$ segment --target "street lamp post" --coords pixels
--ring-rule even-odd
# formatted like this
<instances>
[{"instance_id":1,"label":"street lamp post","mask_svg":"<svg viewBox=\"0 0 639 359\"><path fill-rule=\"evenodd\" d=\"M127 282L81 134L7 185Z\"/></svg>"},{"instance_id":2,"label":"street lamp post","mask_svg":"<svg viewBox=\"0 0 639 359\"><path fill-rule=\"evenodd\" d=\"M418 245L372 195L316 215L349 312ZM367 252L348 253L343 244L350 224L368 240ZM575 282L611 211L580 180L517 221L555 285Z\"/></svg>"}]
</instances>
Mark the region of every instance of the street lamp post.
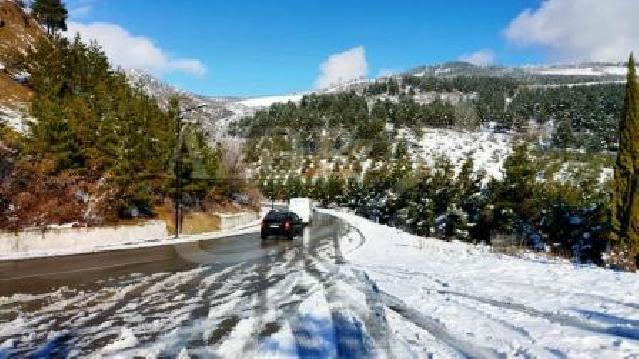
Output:
<instances>
[{"instance_id":1,"label":"street lamp post","mask_svg":"<svg viewBox=\"0 0 639 359\"><path fill-rule=\"evenodd\" d=\"M275 186L275 178L273 177L272 176L270 181L271 183L271 210L274 210L274 206Z\"/></svg>"},{"instance_id":2,"label":"street lamp post","mask_svg":"<svg viewBox=\"0 0 639 359\"><path fill-rule=\"evenodd\" d=\"M176 159L174 169L174 173L176 180L176 187L174 203L175 207L175 239L178 239L181 227L182 212L181 208L182 196L182 183L181 179L182 165L182 153L183 131L184 127L182 123L185 114L189 113L207 106L206 104L201 104L196 106L179 110L176 119L176 132L177 136L176 153Z\"/></svg>"},{"instance_id":3,"label":"street lamp post","mask_svg":"<svg viewBox=\"0 0 639 359\"><path fill-rule=\"evenodd\" d=\"M178 112L176 120L176 132L177 136L176 147L176 159L174 168L174 172L176 181L176 186L174 202L175 222L175 239L179 239L180 227L180 210L182 194L181 181L181 174L182 170L181 167L182 145L182 118Z\"/></svg>"}]
</instances>

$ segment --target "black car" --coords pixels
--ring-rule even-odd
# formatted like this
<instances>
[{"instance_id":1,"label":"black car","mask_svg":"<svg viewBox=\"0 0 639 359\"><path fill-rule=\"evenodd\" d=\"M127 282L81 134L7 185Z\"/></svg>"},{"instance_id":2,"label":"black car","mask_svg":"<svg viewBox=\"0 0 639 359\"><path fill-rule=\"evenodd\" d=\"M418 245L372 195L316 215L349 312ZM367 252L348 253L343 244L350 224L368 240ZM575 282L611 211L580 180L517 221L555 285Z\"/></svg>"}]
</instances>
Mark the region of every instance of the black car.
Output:
<instances>
[{"instance_id":1,"label":"black car","mask_svg":"<svg viewBox=\"0 0 639 359\"><path fill-rule=\"evenodd\" d=\"M297 235L301 235L303 232L304 225L300 217L295 214L296 213L285 211L272 210L266 214L266 215L262 221L261 234L261 238L264 240L271 236L283 236L291 240Z\"/></svg>"}]
</instances>

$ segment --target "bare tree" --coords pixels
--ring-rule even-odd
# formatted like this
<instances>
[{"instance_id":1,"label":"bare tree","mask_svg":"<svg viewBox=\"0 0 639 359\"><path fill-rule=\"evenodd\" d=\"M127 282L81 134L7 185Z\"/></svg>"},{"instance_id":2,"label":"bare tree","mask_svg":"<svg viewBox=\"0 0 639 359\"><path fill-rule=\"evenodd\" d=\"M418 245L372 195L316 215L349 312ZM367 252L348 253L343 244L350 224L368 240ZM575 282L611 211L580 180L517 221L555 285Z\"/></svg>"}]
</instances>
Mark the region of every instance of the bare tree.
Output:
<instances>
[{"instance_id":1,"label":"bare tree","mask_svg":"<svg viewBox=\"0 0 639 359\"><path fill-rule=\"evenodd\" d=\"M246 169L242 144L240 140L236 139L226 139L221 142L222 150L222 166L224 173L224 177L240 180L245 180L245 173Z\"/></svg>"}]
</instances>

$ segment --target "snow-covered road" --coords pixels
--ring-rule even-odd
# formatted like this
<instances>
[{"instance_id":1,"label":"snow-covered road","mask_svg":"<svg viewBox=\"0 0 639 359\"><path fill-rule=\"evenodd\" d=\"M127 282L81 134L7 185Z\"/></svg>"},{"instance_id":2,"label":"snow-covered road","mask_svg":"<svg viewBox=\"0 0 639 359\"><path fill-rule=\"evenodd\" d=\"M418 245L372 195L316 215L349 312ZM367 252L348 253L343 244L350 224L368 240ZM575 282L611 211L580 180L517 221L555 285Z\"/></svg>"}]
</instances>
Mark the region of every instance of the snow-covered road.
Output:
<instances>
[{"instance_id":1,"label":"snow-covered road","mask_svg":"<svg viewBox=\"0 0 639 359\"><path fill-rule=\"evenodd\" d=\"M489 248L413 236L344 212L324 211L337 217L318 213L302 239L262 242L256 232L206 241L36 261L28 272L25 264L0 267L0 358L53 355L75 357L219 357L410 358L593 357L598 358L639 357L639 276L538 258L513 258L490 252Z\"/></svg>"},{"instance_id":2,"label":"snow-covered road","mask_svg":"<svg viewBox=\"0 0 639 359\"><path fill-rule=\"evenodd\" d=\"M352 270L361 272L378 287L390 329L412 354L418 357L433 355L437 357L527 357L550 358L577 357L610 358L639 357L639 275L612 271L590 266L581 266L558 260L547 260L542 257L517 258L491 252L489 247L469 245L457 242L447 242L410 235L396 229L372 223L355 215L328 210L362 232L366 240L360 248L345 255L345 259Z\"/></svg>"},{"instance_id":3,"label":"snow-covered road","mask_svg":"<svg viewBox=\"0 0 639 359\"><path fill-rule=\"evenodd\" d=\"M0 274L0 357L87 357L243 357L380 357L391 351L383 308L370 281L343 270L343 255L363 244L363 238L351 227L333 217L318 214L301 239L261 241L257 232L206 241L128 250L2 264Z\"/></svg>"}]
</instances>

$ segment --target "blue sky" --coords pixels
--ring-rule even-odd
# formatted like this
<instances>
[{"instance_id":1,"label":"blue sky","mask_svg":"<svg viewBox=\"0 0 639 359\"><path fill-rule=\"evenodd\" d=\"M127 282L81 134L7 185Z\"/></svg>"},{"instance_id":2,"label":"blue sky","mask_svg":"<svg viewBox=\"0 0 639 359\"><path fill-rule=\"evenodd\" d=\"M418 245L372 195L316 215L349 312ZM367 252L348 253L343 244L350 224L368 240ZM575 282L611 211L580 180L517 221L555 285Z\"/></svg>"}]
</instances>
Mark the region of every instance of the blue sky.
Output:
<instances>
[{"instance_id":1,"label":"blue sky","mask_svg":"<svg viewBox=\"0 0 639 359\"><path fill-rule=\"evenodd\" d=\"M259 0L229 1L207 0L67 0L71 14L72 30L94 32L98 42L105 33L113 33L115 43L109 47L114 59L132 67L120 52L131 51L132 46L126 46L116 37L127 36L146 41L162 54L159 63L151 64L151 71L170 83L199 94L250 96L287 93L312 89L320 73L320 65L331 55L361 46L364 50L368 77L375 77L381 72L405 70L418 65L454 60L481 50L488 54L486 61L503 64L528 64L547 61L554 45L541 37L529 37L527 29L535 30L536 22L524 17L520 32L507 37L505 31L527 8L533 16L546 16L540 0L501 0L487 1L465 0L432 1L422 0L344 0L340 1L282 0L269 1ZM126 32L108 31L89 27L96 23L109 24ZM140 67L144 67L144 53L140 53ZM576 0L550 0L558 4Z\"/></svg>"}]
</instances>

